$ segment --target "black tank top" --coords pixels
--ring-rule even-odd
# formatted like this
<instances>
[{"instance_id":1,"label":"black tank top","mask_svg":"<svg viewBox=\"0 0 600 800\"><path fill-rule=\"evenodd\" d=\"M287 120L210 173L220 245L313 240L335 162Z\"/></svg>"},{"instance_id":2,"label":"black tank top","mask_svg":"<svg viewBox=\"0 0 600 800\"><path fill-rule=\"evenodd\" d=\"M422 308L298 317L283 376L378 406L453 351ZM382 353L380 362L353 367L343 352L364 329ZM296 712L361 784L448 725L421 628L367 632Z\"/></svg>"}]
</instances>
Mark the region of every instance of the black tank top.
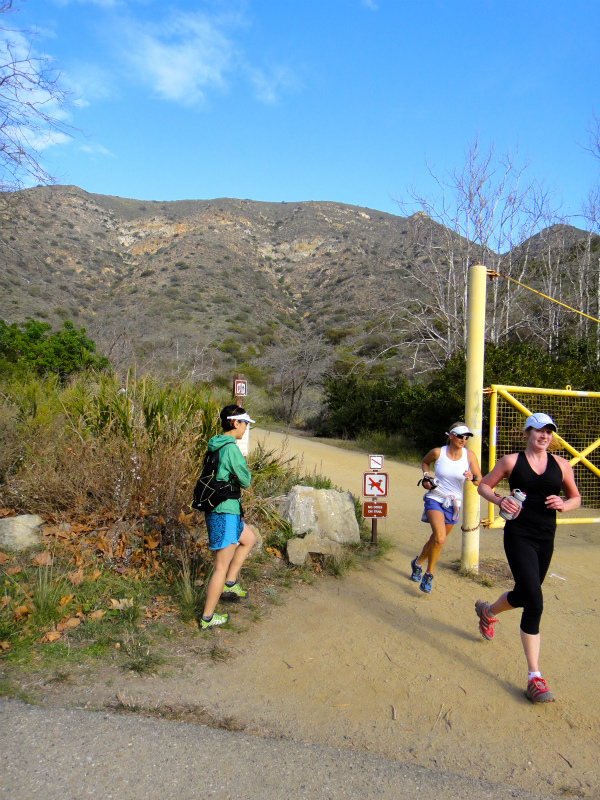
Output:
<instances>
[{"instance_id":1,"label":"black tank top","mask_svg":"<svg viewBox=\"0 0 600 800\"><path fill-rule=\"evenodd\" d=\"M548 453L546 470L540 475L534 472L530 465L524 452L520 452L513 470L509 478L509 485L512 491L518 488L527 495L519 516L514 520L508 520L505 525L505 533L525 535L531 538L539 539L550 538L554 536L556 528L556 511L547 507L544 502L549 495L558 495L561 489L563 478L561 468L552 454Z\"/></svg>"}]
</instances>

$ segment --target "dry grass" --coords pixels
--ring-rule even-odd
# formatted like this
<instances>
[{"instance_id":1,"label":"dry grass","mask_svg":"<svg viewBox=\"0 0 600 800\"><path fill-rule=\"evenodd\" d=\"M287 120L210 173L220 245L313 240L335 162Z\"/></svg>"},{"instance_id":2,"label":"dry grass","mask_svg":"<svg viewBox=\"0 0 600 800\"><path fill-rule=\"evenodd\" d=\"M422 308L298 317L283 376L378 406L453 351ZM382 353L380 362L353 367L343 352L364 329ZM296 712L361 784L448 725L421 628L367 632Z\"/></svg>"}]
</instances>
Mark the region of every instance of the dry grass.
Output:
<instances>
[{"instance_id":1,"label":"dry grass","mask_svg":"<svg viewBox=\"0 0 600 800\"><path fill-rule=\"evenodd\" d=\"M218 431L218 406L195 387L161 385L148 379L120 385L116 379L82 375L63 388L54 380L36 381L4 387L0 409L0 498L7 506L48 515L68 511L71 516L96 514L124 518L152 515L173 521L189 503L195 478L208 439Z\"/></svg>"}]
</instances>

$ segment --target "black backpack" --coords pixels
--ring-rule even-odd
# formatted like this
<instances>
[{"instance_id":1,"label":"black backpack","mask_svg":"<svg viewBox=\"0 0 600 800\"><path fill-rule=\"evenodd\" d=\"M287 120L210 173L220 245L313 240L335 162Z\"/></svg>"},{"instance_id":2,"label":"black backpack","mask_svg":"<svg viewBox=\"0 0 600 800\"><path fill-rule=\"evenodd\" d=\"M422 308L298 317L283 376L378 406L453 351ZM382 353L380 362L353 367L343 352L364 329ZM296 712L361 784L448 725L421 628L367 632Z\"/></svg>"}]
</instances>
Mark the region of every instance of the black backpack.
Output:
<instances>
[{"instance_id":1,"label":"black backpack","mask_svg":"<svg viewBox=\"0 0 600 800\"><path fill-rule=\"evenodd\" d=\"M216 506L228 499L239 499L241 495L241 487L235 480L223 481L217 481L216 476L219 463L219 456L223 447L216 450L207 452L204 459L202 471L194 490L191 508L205 512L212 512ZM231 443L235 446L235 441ZM229 446L227 443L224 447Z\"/></svg>"}]
</instances>

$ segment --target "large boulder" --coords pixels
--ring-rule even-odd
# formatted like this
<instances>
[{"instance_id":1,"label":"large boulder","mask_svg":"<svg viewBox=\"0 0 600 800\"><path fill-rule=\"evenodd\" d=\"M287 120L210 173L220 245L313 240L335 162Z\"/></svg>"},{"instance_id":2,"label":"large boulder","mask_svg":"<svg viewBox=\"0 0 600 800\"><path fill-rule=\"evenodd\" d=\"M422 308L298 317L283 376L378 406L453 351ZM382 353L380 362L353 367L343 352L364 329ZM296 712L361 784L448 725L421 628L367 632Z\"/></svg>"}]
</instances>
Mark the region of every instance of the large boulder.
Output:
<instances>
[{"instance_id":1,"label":"large boulder","mask_svg":"<svg viewBox=\"0 0 600 800\"><path fill-rule=\"evenodd\" d=\"M336 490L320 489L304 486L294 486L286 497L282 507L282 516L291 526L295 534L300 535L310 532L321 538L330 540L339 544L356 543L360 541L359 527L355 514L354 502L350 492L340 492Z\"/></svg>"},{"instance_id":2,"label":"large boulder","mask_svg":"<svg viewBox=\"0 0 600 800\"><path fill-rule=\"evenodd\" d=\"M329 539L325 539L313 533L309 533L302 538L293 538L287 541L287 553L290 563L299 566L306 564L307 556L311 553L320 554L332 557L336 562L342 558L343 552L341 545Z\"/></svg>"},{"instance_id":3,"label":"large boulder","mask_svg":"<svg viewBox=\"0 0 600 800\"><path fill-rule=\"evenodd\" d=\"M39 529L44 522L43 518L38 515L33 515L27 514L8 518L0 519L0 547L14 551L21 551L40 544L41 539L41 533Z\"/></svg>"}]
</instances>

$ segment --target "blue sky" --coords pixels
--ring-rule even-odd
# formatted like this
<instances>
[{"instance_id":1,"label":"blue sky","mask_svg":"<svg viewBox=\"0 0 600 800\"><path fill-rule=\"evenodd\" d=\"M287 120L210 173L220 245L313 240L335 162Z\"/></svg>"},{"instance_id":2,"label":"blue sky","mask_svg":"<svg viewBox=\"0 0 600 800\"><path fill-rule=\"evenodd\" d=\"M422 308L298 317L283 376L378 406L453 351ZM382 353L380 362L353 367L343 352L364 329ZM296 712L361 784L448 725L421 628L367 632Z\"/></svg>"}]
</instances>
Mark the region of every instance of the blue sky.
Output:
<instances>
[{"instance_id":1,"label":"blue sky","mask_svg":"<svg viewBox=\"0 0 600 800\"><path fill-rule=\"evenodd\" d=\"M473 136L501 151L508 149L531 161L529 172L557 189L568 213L576 213L598 173L598 163L582 150L594 112L600 115L600 0L409 0L172 0L25 0L11 17L11 25L37 31L33 50L49 55L62 70L64 83L74 92L68 121L83 133L43 148L44 165L64 183L73 183L88 191L147 200L228 197L275 201L332 200L398 213L393 198L404 194L407 183L431 191L425 159L440 173L459 164Z\"/></svg>"}]
</instances>

